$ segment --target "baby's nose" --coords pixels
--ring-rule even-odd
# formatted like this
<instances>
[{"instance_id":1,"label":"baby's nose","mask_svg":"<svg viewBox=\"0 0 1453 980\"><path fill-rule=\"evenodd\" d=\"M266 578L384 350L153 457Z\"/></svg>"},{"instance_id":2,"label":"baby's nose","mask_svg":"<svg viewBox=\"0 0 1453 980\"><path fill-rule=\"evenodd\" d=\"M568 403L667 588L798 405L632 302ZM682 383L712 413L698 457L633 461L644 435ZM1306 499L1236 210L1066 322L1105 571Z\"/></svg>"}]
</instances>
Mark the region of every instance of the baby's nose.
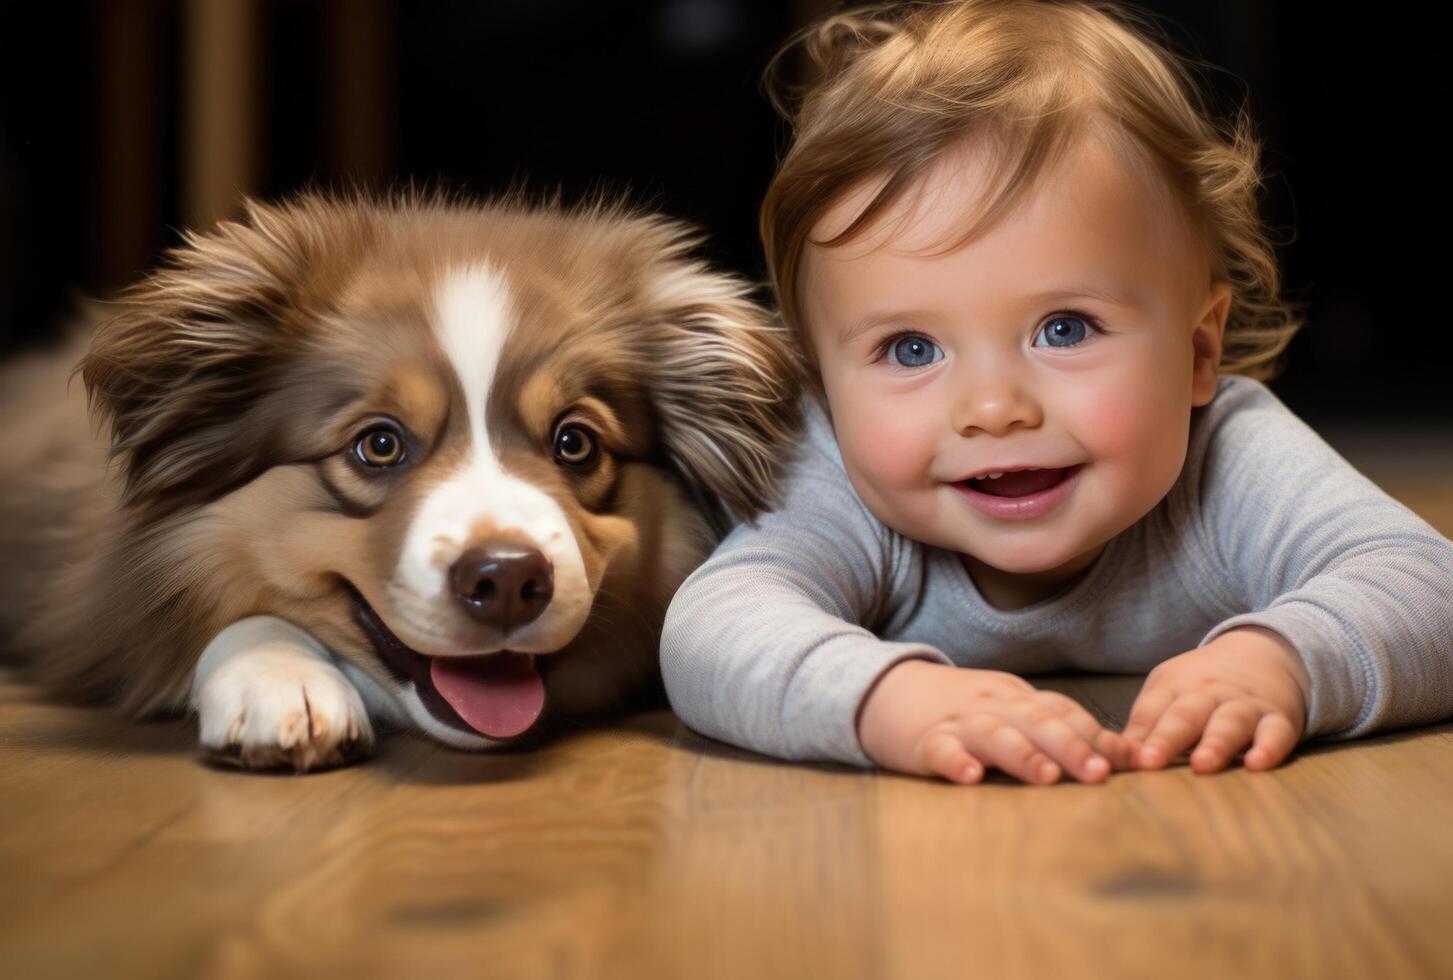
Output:
<instances>
[{"instance_id":1,"label":"baby's nose","mask_svg":"<svg viewBox=\"0 0 1453 980\"><path fill-rule=\"evenodd\" d=\"M956 432L966 436L978 432L993 435L1003 435L1017 428L1036 428L1043 423L1043 413L1039 401L1024 382L1002 375L990 378L981 375L978 380L968 379L958 387L958 395L952 408L952 424Z\"/></svg>"}]
</instances>

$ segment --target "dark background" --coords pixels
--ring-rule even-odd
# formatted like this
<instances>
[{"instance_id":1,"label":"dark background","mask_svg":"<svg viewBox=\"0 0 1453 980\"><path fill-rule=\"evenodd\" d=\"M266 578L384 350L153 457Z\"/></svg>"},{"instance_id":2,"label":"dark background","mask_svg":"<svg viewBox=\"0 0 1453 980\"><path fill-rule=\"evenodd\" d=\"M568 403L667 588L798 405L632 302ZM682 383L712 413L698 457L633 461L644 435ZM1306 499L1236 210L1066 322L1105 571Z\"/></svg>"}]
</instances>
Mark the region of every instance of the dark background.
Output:
<instances>
[{"instance_id":1,"label":"dark background","mask_svg":"<svg viewBox=\"0 0 1453 980\"><path fill-rule=\"evenodd\" d=\"M247 188L268 197L310 184L326 187L412 181L486 193L514 186L563 191L568 200L603 188L706 226L713 259L756 278L763 276L754 216L786 134L758 89L766 59L796 26L832 4L703 0L503 0L471 3L440 0L100 0L9 4L0 9L0 352L14 351L53 336L76 292L104 293L137 277L200 211L189 199L188 149L197 116L187 110L198 56L191 26L202 4L232 4L251 24ZM1305 303L1309 320L1273 390L1314 425L1378 424L1403 429L1449 431L1449 346L1424 326L1446 314L1435 284L1446 274L1441 214L1446 165L1434 146L1446 117L1443 41L1405 6L1391 4L1367 16L1339 18L1312 5L1234 0L1219 3L1162 1L1135 5L1157 18L1178 48L1218 67L1202 73L1224 112L1245 101L1264 139L1265 211L1278 234L1289 296Z\"/></svg>"}]
</instances>

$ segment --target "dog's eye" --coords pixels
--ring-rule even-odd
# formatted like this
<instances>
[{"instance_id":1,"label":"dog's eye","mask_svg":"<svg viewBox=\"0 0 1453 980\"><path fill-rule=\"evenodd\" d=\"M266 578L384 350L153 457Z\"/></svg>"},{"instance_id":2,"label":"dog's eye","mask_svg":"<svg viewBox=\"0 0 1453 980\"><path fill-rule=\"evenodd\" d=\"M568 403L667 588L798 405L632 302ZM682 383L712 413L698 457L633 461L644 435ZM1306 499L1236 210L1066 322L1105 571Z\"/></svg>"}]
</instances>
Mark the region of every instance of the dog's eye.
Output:
<instances>
[{"instance_id":1,"label":"dog's eye","mask_svg":"<svg viewBox=\"0 0 1453 980\"><path fill-rule=\"evenodd\" d=\"M579 466L589 462L594 457L596 450L596 442L592 432L578 424L570 424L561 427L556 434L554 444L554 453L558 461L574 466Z\"/></svg>"},{"instance_id":2,"label":"dog's eye","mask_svg":"<svg viewBox=\"0 0 1453 980\"><path fill-rule=\"evenodd\" d=\"M365 432L355 444L354 451L360 461L370 467L385 467L398 465L403 460L404 452L402 441L397 433L388 428L380 427Z\"/></svg>"}]
</instances>

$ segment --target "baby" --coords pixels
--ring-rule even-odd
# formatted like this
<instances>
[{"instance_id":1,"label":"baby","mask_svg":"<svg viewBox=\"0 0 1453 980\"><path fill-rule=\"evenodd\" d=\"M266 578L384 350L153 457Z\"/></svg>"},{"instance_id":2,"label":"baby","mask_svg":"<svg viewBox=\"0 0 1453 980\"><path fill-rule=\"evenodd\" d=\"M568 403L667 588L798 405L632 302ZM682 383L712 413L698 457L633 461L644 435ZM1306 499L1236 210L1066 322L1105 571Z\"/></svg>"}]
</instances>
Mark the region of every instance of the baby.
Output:
<instances>
[{"instance_id":1,"label":"baby","mask_svg":"<svg viewBox=\"0 0 1453 980\"><path fill-rule=\"evenodd\" d=\"M784 758L839 760L973 784L992 766L1027 782L1103 781L1111 770L1162 768L1189 748L1195 773L1216 773L1243 753L1246 769L1272 769L1311 736L1344 739L1453 716L1453 545L1351 468L1262 384L1300 323L1280 300L1278 267L1257 213L1258 150L1244 117L1224 129L1211 121L1184 66L1122 11L1107 4L967 0L833 15L802 36L818 72L796 109L794 138L762 205L761 230L784 321L796 332L814 379L806 429L777 511L734 530L676 594L665 623L661 662L671 704L688 725L710 736ZM1020 676L1067 669L1148 674L1123 735L1106 729L1067 696L1037 689Z\"/></svg>"}]
</instances>

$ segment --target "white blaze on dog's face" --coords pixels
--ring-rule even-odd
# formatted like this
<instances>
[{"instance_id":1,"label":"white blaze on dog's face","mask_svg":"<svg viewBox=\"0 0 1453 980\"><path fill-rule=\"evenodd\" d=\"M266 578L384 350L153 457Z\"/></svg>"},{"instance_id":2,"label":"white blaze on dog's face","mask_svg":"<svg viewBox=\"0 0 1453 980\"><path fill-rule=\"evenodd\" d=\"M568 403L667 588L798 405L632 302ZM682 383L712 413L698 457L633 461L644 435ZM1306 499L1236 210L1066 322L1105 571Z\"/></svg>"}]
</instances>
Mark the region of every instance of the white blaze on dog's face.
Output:
<instances>
[{"instance_id":1,"label":"white blaze on dog's face","mask_svg":"<svg viewBox=\"0 0 1453 980\"><path fill-rule=\"evenodd\" d=\"M464 454L454 471L426 494L406 533L397 571L387 588L397 627L422 640L414 649L431 656L492 652L504 648L521 653L555 652L576 636L590 611L592 592L570 523L555 500L534 483L508 473L491 443L486 425L488 396L512 322L508 288L485 264L448 270L438 288L435 329L462 390L467 432ZM521 550L534 550L544 557L534 579L523 573L519 586L551 591L550 601L536 618L527 618L530 610L514 610L506 600L519 597L498 595L503 586L486 577L480 589L493 588L499 616L478 617L498 629L499 637L472 650L467 643L448 643L439 648L425 639L438 628L430 626L459 618L461 608L477 610L482 602L459 591L459 562L470 552L493 540L515 538Z\"/></svg>"},{"instance_id":2,"label":"white blaze on dog's face","mask_svg":"<svg viewBox=\"0 0 1453 980\"><path fill-rule=\"evenodd\" d=\"M340 203L307 198L278 209L253 207L246 222L191 241L173 268L151 278L99 340L86 377L113 423L113 444L126 465L126 503L161 529L190 600L210 610L213 631L247 615L271 612L306 628L332 649L371 704L457 748L481 748L529 731L548 704L563 714L587 713L623 702L654 673L657 632L673 590L711 548L703 500L745 517L770 501L772 469L795 428L795 367L783 336L732 278L711 272L686 253L692 241L681 225L606 209L574 213L506 206Z\"/></svg>"}]
</instances>

